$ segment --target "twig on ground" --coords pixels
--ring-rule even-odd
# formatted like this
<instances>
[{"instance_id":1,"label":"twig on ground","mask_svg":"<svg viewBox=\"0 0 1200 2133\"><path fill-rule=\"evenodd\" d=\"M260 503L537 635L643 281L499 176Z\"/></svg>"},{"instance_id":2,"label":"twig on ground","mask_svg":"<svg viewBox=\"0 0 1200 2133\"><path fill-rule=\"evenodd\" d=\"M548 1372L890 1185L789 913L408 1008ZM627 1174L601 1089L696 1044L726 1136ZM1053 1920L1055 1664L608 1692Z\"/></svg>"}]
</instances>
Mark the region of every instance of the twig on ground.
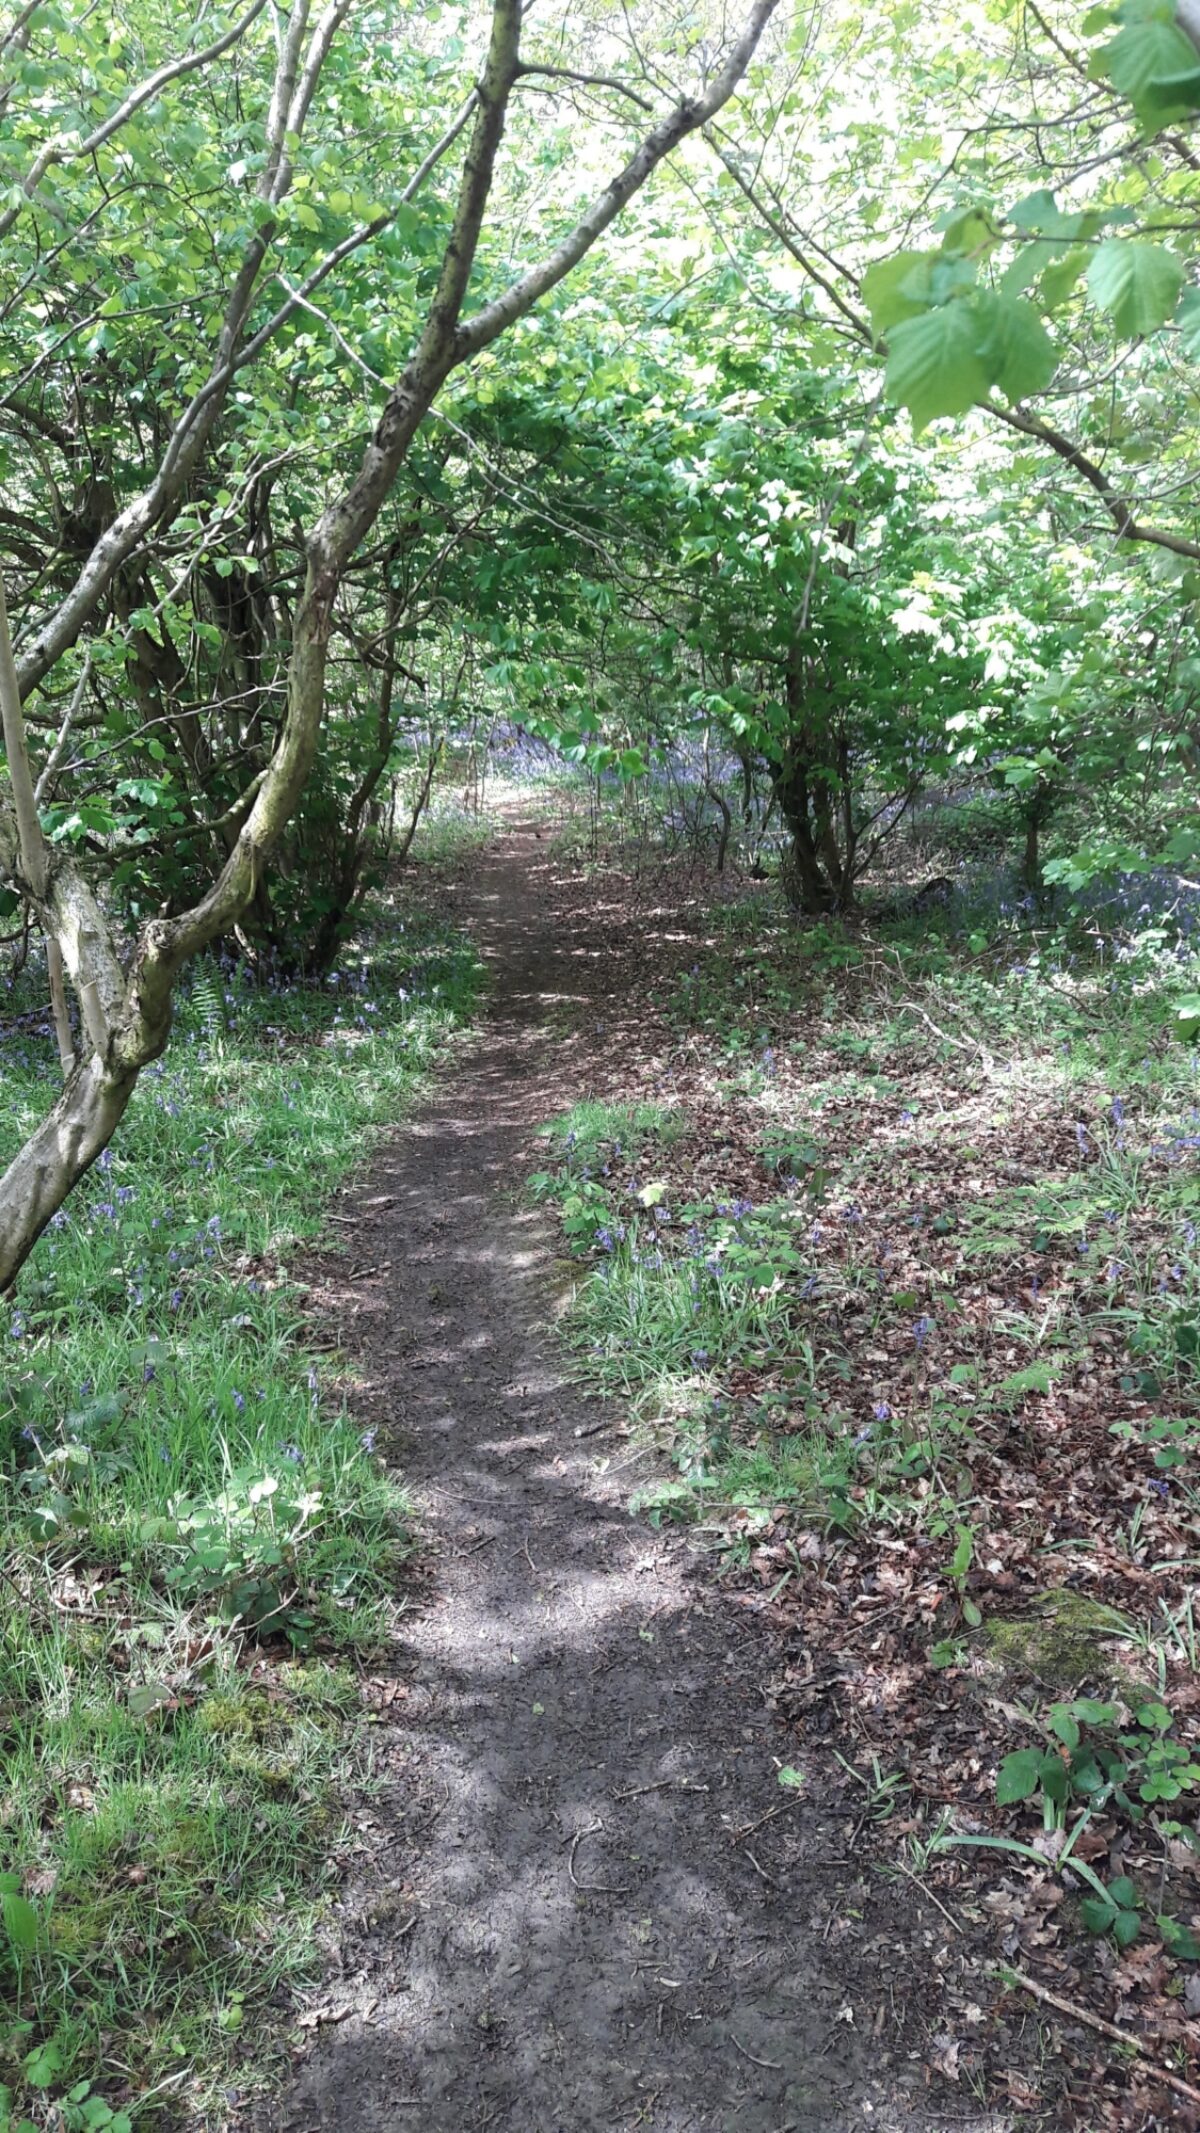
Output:
<instances>
[{"instance_id":1,"label":"twig on ground","mask_svg":"<svg viewBox=\"0 0 1200 2133\"><path fill-rule=\"evenodd\" d=\"M951 1925L955 1931L961 1934L963 1927L947 1907L931 1889L927 1888L917 1875L897 1858L888 1861L889 1869L893 1868L904 1876L920 1891L921 1895L938 1909Z\"/></svg>"},{"instance_id":2,"label":"twig on ground","mask_svg":"<svg viewBox=\"0 0 1200 2133\"><path fill-rule=\"evenodd\" d=\"M783 2070L782 2062L769 2061L758 2057L750 2051L730 2032L730 2041L742 2056L755 2065L766 2070L779 2071Z\"/></svg>"},{"instance_id":3,"label":"twig on ground","mask_svg":"<svg viewBox=\"0 0 1200 2133\"><path fill-rule=\"evenodd\" d=\"M799 1791L795 1791L789 1796L755 1820L740 1829L731 1832L731 1841L738 1844L777 1817L799 1803L802 1796Z\"/></svg>"},{"instance_id":4,"label":"twig on ground","mask_svg":"<svg viewBox=\"0 0 1200 2133\"><path fill-rule=\"evenodd\" d=\"M590 1825L577 1829L571 1838L568 1865L569 1878L573 1886L582 1893L602 1893L621 1895L630 1893L629 1887L601 1884L585 1884L580 1882L575 1874L574 1863L579 1844L587 1837L602 1832L604 1824L598 1819Z\"/></svg>"},{"instance_id":5,"label":"twig on ground","mask_svg":"<svg viewBox=\"0 0 1200 2133\"><path fill-rule=\"evenodd\" d=\"M993 1055L977 1040L969 1041L953 1036L935 1024L925 1010L912 1001L902 1001L899 1010L911 1012L920 1018L938 1039L954 1048L979 1057L989 1072L994 1070L995 1063Z\"/></svg>"},{"instance_id":6,"label":"twig on ground","mask_svg":"<svg viewBox=\"0 0 1200 2133\"><path fill-rule=\"evenodd\" d=\"M777 1879L765 1870L752 1852L747 1848L745 1856L756 1872L768 1885L774 1888L780 1887Z\"/></svg>"},{"instance_id":7,"label":"twig on ground","mask_svg":"<svg viewBox=\"0 0 1200 2133\"><path fill-rule=\"evenodd\" d=\"M690 1780L670 1778L639 1786L614 1791L611 1796L616 1801L622 1801L655 1792L673 1790L708 1793L709 1786L697 1784Z\"/></svg>"},{"instance_id":8,"label":"twig on ground","mask_svg":"<svg viewBox=\"0 0 1200 2133\"><path fill-rule=\"evenodd\" d=\"M1037 1999L1072 2019L1080 2021L1132 2051L1145 2062L1150 2073L1192 2103L1200 2105L1200 2090L1160 2066L1152 2057L1140 2039L1087 2009L1059 1995L1026 1974L1007 1965L1002 1965L1002 1974Z\"/></svg>"}]
</instances>

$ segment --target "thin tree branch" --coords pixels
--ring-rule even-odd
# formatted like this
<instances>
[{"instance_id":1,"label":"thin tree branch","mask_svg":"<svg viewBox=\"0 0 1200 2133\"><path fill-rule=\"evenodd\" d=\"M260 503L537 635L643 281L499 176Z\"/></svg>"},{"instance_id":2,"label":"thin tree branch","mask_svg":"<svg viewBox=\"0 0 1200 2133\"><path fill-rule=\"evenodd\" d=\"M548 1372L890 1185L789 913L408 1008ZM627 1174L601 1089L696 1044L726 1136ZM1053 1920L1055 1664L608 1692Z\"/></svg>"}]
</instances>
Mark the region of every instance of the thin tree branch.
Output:
<instances>
[{"instance_id":1,"label":"thin tree branch","mask_svg":"<svg viewBox=\"0 0 1200 2133\"><path fill-rule=\"evenodd\" d=\"M114 113L82 141L74 142L60 134L43 146L21 185L22 198L0 215L0 238L8 233L52 166L92 156L168 84L213 63L239 42L266 6L266 0L253 0L246 14L229 30L204 49L163 65L132 91Z\"/></svg>"},{"instance_id":2,"label":"thin tree branch","mask_svg":"<svg viewBox=\"0 0 1200 2133\"><path fill-rule=\"evenodd\" d=\"M606 230L657 167L690 133L702 128L730 98L745 71L780 0L755 0L747 26L736 42L726 64L702 96L681 98L673 110L648 133L634 154L593 203L573 229L545 259L459 327L455 341L456 361L465 360L487 346L564 278Z\"/></svg>"},{"instance_id":3,"label":"thin tree branch","mask_svg":"<svg viewBox=\"0 0 1200 2133\"><path fill-rule=\"evenodd\" d=\"M1006 408L990 400L984 404L986 412L1006 426L1038 440L1075 469L1099 496L1114 525L1119 538L1156 546L1190 559L1200 560L1200 542L1143 523L1134 516L1132 505L1121 496L1101 467L1070 439L1051 425L1025 410Z\"/></svg>"},{"instance_id":4,"label":"thin tree branch","mask_svg":"<svg viewBox=\"0 0 1200 2133\"><path fill-rule=\"evenodd\" d=\"M518 70L518 79L538 76L586 86L611 88L625 95L646 113L653 113L653 103L644 97L629 84L618 77L602 74L577 72L568 68L542 64L522 63Z\"/></svg>"}]
</instances>

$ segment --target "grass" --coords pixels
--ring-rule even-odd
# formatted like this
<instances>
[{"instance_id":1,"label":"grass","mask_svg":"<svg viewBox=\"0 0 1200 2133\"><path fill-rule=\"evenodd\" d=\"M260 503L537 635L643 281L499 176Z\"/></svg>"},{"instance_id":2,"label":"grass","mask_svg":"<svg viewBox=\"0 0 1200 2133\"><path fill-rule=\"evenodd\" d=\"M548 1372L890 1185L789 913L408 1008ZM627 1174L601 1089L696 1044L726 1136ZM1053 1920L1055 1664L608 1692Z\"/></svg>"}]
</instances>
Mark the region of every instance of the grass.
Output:
<instances>
[{"instance_id":1,"label":"grass","mask_svg":"<svg viewBox=\"0 0 1200 2133\"><path fill-rule=\"evenodd\" d=\"M7 2011L0 2019L0 2126L50 2111L54 2125L159 2124L202 2106L280 1988L306 1969L340 1836L342 1786L360 1747L354 1660L387 1638L409 1533L404 1492L350 1418L325 1396L287 1269L296 1246L320 1232L323 1202L379 1129L400 1115L470 1013L479 975L471 950L434 921L391 914L322 991L264 991L211 965L195 973L166 1060L144 1076L121 1134L45 1235L1 1314L0 1446L7 1478L0 1515L0 1704L6 1736L1 1840L7 1933L0 1938ZM1 1161L43 1110L53 1088L52 1040L27 1023L5 1032Z\"/></svg>"}]
</instances>

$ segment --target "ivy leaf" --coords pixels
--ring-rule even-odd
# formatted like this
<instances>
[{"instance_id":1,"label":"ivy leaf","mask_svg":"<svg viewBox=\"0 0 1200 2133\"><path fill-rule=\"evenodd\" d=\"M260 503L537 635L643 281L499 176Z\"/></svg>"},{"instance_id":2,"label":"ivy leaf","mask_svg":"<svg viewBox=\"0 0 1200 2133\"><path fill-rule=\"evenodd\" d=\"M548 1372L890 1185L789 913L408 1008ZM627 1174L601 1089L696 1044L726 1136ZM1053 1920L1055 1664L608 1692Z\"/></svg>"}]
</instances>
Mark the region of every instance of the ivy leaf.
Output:
<instances>
[{"instance_id":1,"label":"ivy leaf","mask_svg":"<svg viewBox=\"0 0 1200 2133\"><path fill-rule=\"evenodd\" d=\"M1118 333L1132 338L1149 335L1165 322L1175 308L1183 284L1184 268L1178 256L1162 247L1140 240L1110 239L1100 245L1087 271L1087 285L1095 304L1112 318Z\"/></svg>"},{"instance_id":2,"label":"ivy leaf","mask_svg":"<svg viewBox=\"0 0 1200 2133\"><path fill-rule=\"evenodd\" d=\"M891 334L886 379L889 392L910 410L915 430L920 431L936 416L962 414L986 396L992 378L976 347L977 329L974 314L965 303L952 303L922 315L903 319Z\"/></svg>"}]
</instances>

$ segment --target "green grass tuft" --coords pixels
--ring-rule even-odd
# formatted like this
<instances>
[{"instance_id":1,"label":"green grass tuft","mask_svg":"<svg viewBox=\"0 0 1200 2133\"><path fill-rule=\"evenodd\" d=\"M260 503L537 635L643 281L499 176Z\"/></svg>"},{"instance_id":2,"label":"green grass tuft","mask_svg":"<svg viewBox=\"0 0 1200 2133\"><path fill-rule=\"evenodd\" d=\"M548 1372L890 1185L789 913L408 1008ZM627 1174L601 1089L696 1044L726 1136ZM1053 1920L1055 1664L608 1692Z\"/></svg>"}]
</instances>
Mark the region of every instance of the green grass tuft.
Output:
<instances>
[{"instance_id":1,"label":"green grass tuft","mask_svg":"<svg viewBox=\"0 0 1200 2133\"><path fill-rule=\"evenodd\" d=\"M410 1544L407 1500L365 1433L323 1393L287 1268L295 1246L320 1232L323 1202L381 1129L400 1116L473 1008L479 966L461 939L422 919L390 925L385 944L348 957L336 984L268 992L206 964L186 992L168 1057L144 1076L120 1136L43 1238L0 1317L6 1367L0 1392L0 1561L7 1599L0 1620L0 1705L5 1743L0 1869L13 1879L0 1959L7 2011L0 2019L0 2077L16 2122L40 2095L70 2127L89 2096L147 2126L199 2106L280 1985L307 1968L340 1828L339 1792L360 1739L353 1656L379 1645L394 1618L397 1570ZM1 1162L44 1110L53 1088L53 1044L24 1025L5 1037Z\"/></svg>"}]
</instances>

